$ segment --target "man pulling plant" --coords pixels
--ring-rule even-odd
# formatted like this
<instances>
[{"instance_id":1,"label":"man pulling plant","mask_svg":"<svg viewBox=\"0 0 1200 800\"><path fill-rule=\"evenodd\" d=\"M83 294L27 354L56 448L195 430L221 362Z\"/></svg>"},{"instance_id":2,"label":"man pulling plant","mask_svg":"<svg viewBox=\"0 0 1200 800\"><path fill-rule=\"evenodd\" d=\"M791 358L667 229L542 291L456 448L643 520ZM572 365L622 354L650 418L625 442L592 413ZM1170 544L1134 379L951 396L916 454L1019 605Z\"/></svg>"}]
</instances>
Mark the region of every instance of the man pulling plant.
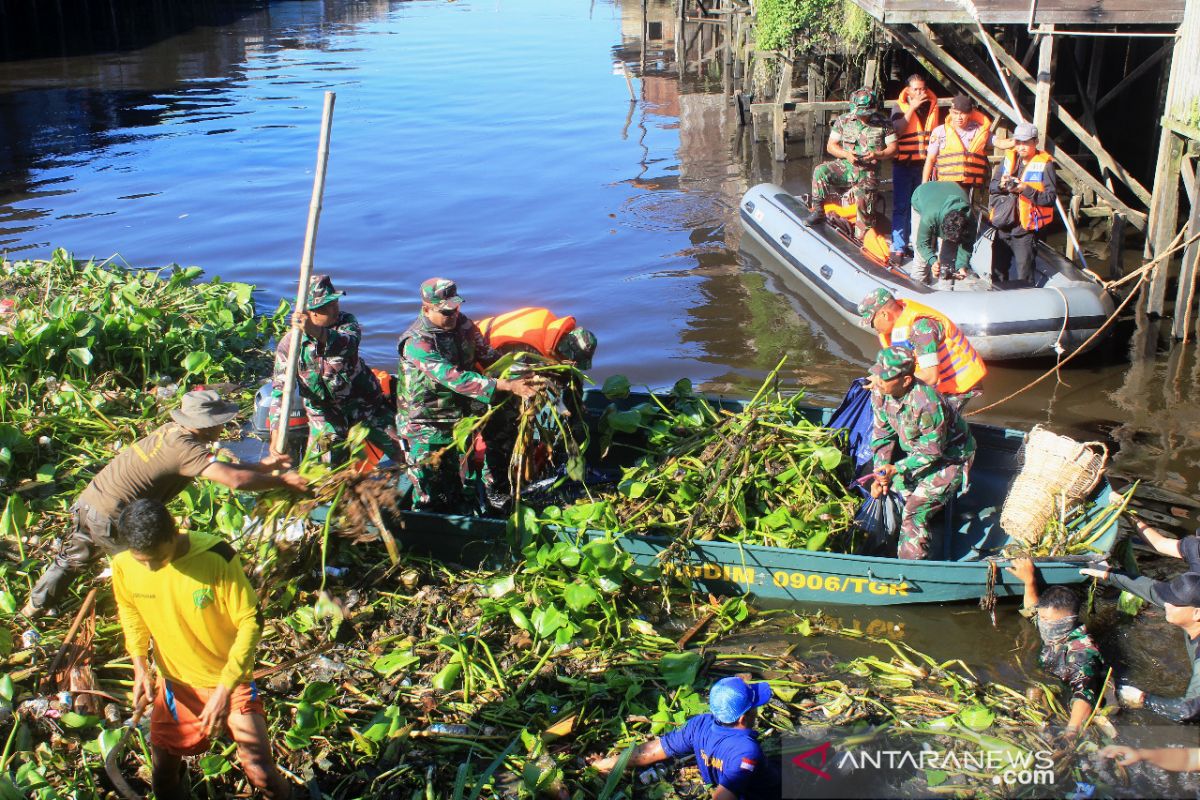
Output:
<instances>
[{"instance_id":1,"label":"man pulling plant","mask_svg":"<svg viewBox=\"0 0 1200 800\"><path fill-rule=\"evenodd\" d=\"M1118 573L1113 573L1107 565L1082 569L1081 574L1097 578L1164 609L1166 621L1183 630L1191 668L1190 680L1182 697L1172 698L1149 694L1137 687L1126 684L1118 686L1118 696L1123 706L1135 708L1144 707L1176 722L1200 722L1200 574L1191 572L1181 575L1170 581L1156 581L1147 577L1134 578Z\"/></svg>"},{"instance_id":2,"label":"man pulling plant","mask_svg":"<svg viewBox=\"0 0 1200 800\"><path fill-rule=\"evenodd\" d=\"M521 363L571 365L582 371L590 370L598 342L594 333L577 325L573 316L558 317L546 309L527 307L480 320L476 325L488 343L498 354L517 353ZM512 492L511 464L517 443L520 409L515 403L507 403L495 411L484 427L483 435L486 445L486 487L489 505L496 509L506 509ZM560 372L540 372L553 383L554 399L574 441L582 441L586 433L583 421L582 382L572 370Z\"/></svg>"},{"instance_id":3,"label":"man pulling plant","mask_svg":"<svg viewBox=\"0 0 1200 800\"><path fill-rule=\"evenodd\" d=\"M966 476L975 454L975 442L966 422L937 390L914 377L915 361L912 351L904 347L892 346L881 350L871 371L879 394L873 407L874 421L871 444L873 452L874 478L871 488L872 497L880 497L894 485L906 497L899 535L897 554L900 559L927 559L930 539L929 521L966 484Z\"/></svg>"},{"instance_id":4,"label":"man pulling plant","mask_svg":"<svg viewBox=\"0 0 1200 800\"><path fill-rule=\"evenodd\" d=\"M1072 691L1066 734L1075 736L1091 715L1098 701L1104 666L1098 647L1079 619L1080 599L1070 587L1056 585L1039 594L1035 566L1030 558L1018 558L1005 570L1023 582L1024 588L1022 615L1035 620L1043 645L1039 660L1043 668L1067 684Z\"/></svg>"},{"instance_id":5,"label":"man pulling plant","mask_svg":"<svg viewBox=\"0 0 1200 800\"><path fill-rule=\"evenodd\" d=\"M455 424L471 413L474 404L488 405L498 399L496 392L509 392L523 398L533 398L537 389L527 380L495 379L478 372L478 365L488 366L500 358L473 322L459 311L463 300L458 294L456 282L442 278L431 278L420 284L421 312L398 341L398 411L395 425L407 449L408 473L413 484L413 507L422 510L465 511L475 503L466 491L462 460L443 451L452 445Z\"/></svg>"},{"instance_id":6,"label":"man pulling plant","mask_svg":"<svg viewBox=\"0 0 1200 800\"><path fill-rule=\"evenodd\" d=\"M394 428L394 405L382 390L379 380L359 354L362 330L354 315L341 311L339 300L346 293L336 291L328 275L314 275L310 280L305 310L293 314L293 330L284 335L277 348L272 386L270 417L272 428L277 426L290 351L297 337L301 345L297 371L297 385L307 415L309 429L308 448L326 451L332 443L344 441L352 425L361 423L369 429L368 441L397 461L400 447Z\"/></svg>"},{"instance_id":7,"label":"man pulling plant","mask_svg":"<svg viewBox=\"0 0 1200 800\"><path fill-rule=\"evenodd\" d=\"M256 647L262 632L258 599L243 571L239 557L228 543L205 532L180 533L165 506L157 500L136 500L122 511L117 525L129 549L113 558L113 588L127 649L134 665L133 706L152 703L150 738L152 753L152 785L158 799L182 797L183 758L207 751L210 739L229 731L237 746L238 758L249 782L272 800L290 797L290 788L274 765L263 704L252 676ZM160 678L157 682L149 660L151 640Z\"/></svg>"},{"instance_id":8,"label":"man pulling plant","mask_svg":"<svg viewBox=\"0 0 1200 800\"><path fill-rule=\"evenodd\" d=\"M308 483L294 471L281 472L276 468L290 465L286 456L273 455L256 464L231 464L218 462L209 447L219 439L223 427L238 414L237 404L223 401L215 390L204 390L185 393L180 409L170 412L173 420L122 450L86 487L70 510L72 526L45 574L36 584L22 613L31 619L39 617L61 597L75 577L84 570L103 552L112 555L126 547L114 534L114 522L121 509L139 498L168 503L186 489L197 476L240 491L261 491L285 487L303 493Z\"/></svg>"},{"instance_id":9,"label":"man pulling plant","mask_svg":"<svg viewBox=\"0 0 1200 800\"><path fill-rule=\"evenodd\" d=\"M767 682L747 683L740 677L728 677L715 682L709 694L710 713L693 716L682 728L651 740L634 749L627 763L633 766L646 766L694 752L701 779L712 791L711 800L754 800L779 797L781 792L779 775L765 760L754 729L758 708L769 702L773 694ZM604 757L592 756L591 765L603 774L611 772L620 760L620 754Z\"/></svg>"}]
</instances>

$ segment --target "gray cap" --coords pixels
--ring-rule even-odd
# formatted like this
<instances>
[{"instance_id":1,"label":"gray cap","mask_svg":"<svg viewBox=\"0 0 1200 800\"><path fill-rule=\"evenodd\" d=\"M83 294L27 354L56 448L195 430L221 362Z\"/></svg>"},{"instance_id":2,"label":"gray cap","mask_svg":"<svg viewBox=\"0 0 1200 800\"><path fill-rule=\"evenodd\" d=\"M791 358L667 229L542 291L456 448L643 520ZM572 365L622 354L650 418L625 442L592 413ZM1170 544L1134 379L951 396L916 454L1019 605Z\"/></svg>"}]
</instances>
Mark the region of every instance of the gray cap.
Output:
<instances>
[{"instance_id":1,"label":"gray cap","mask_svg":"<svg viewBox=\"0 0 1200 800\"><path fill-rule=\"evenodd\" d=\"M1031 123L1023 122L1016 125L1013 136L1014 140L1021 142L1032 141L1038 139L1038 131L1036 126Z\"/></svg>"}]
</instances>

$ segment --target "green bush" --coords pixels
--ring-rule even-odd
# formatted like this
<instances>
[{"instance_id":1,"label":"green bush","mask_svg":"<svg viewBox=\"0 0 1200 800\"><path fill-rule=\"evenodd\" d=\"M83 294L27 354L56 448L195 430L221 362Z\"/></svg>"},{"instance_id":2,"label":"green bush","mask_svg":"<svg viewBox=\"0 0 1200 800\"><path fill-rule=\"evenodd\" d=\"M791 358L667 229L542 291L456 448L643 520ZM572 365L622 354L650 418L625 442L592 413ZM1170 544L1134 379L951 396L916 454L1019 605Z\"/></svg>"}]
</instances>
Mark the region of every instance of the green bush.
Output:
<instances>
[{"instance_id":1,"label":"green bush","mask_svg":"<svg viewBox=\"0 0 1200 800\"><path fill-rule=\"evenodd\" d=\"M875 25L870 16L849 0L760 0L757 9L756 39L758 48L768 50L784 50L791 47L802 53L838 43L850 52L861 50L870 43Z\"/></svg>"}]
</instances>

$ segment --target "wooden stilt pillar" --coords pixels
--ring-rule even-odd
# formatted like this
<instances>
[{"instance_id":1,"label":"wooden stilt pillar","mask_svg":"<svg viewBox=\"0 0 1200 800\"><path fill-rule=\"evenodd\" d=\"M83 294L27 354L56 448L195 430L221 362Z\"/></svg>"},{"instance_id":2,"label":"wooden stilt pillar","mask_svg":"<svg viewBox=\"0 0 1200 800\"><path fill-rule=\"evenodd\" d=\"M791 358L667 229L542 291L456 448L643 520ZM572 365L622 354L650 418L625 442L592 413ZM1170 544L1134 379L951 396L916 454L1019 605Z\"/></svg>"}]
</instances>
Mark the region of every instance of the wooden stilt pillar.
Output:
<instances>
[{"instance_id":1,"label":"wooden stilt pillar","mask_svg":"<svg viewBox=\"0 0 1200 800\"><path fill-rule=\"evenodd\" d=\"M1189 336L1192 307L1195 299L1197 271L1200 266L1197 262L1200 255L1200 243L1193 242L1184 249L1172 331L1174 338L1182 339L1186 342ZM1191 210L1185 238L1190 238L1200 232L1200 178L1196 177L1200 171L1191 170L1190 181Z\"/></svg>"},{"instance_id":2,"label":"wooden stilt pillar","mask_svg":"<svg viewBox=\"0 0 1200 800\"><path fill-rule=\"evenodd\" d=\"M809 157L818 158L824 149L824 112L814 109L809 116L806 135L806 146ZM808 64L808 99L810 103L824 102L826 90L823 68L813 61Z\"/></svg>"},{"instance_id":3,"label":"wooden stilt pillar","mask_svg":"<svg viewBox=\"0 0 1200 800\"><path fill-rule=\"evenodd\" d=\"M784 105L789 99L794 67L791 59L785 56L780 56L780 75L773 112L773 137L772 141L775 161L786 161L786 115L784 109Z\"/></svg>"},{"instance_id":4,"label":"wooden stilt pillar","mask_svg":"<svg viewBox=\"0 0 1200 800\"><path fill-rule=\"evenodd\" d=\"M1036 80L1035 103L1033 124L1038 128L1038 148L1053 154L1053 149L1047 150L1047 147L1053 148L1054 141L1048 135L1048 127L1055 61L1056 39L1051 32L1042 36L1039 46ZM1052 32L1053 26L1047 26Z\"/></svg>"},{"instance_id":5,"label":"wooden stilt pillar","mask_svg":"<svg viewBox=\"0 0 1200 800\"><path fill-rule=\"evenodd\" d=\"M1108 279L1115 279L1121 277L1124 273L1123 269L1122 252L1124 247L1125 233L1125 217L1118 212L1113 212L1111 223L1110 240L1110 248L1108 264Z\"/></svg>"},{"instance_id":6,"label":"wooden stilt pillar","mask_svg":"<svg viewBox=\"0 0 1200 800\"><path fill-rule=\"evenodd\" d=\"M1147 230L1146 259L1152 259L1166 251L1175 235L1178 217L1180 164L1183 150L1183 141L1169 129L1164 128L1161 137ZM1163 313L1167 284L1170 276L1172 259L1167 259L1155 267L1145 306L1148 313L1159 315Z\"/></svg>"}]
</instances>

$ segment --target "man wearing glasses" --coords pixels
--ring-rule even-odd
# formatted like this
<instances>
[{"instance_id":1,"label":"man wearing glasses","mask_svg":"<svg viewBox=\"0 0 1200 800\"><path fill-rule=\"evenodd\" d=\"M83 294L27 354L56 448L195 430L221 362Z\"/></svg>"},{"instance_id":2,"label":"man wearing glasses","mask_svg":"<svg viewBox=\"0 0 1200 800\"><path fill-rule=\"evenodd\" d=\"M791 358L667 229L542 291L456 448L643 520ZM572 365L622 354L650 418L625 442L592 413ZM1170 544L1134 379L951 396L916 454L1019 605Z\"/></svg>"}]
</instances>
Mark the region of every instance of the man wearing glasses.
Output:
<instances>
[{"instance_id":1,"label":"man wearing glasses","mask_svg":"<svg viewBox=\"0 0 1200 800\"><path fill-rule=\"evenodd\" d=\"M421 312L398 341L397 395L398 399L397 429L407 449L408 474L413 484L413 508L420 510L463 512L473 505L465 484L465 461L456 453L447 452L452 446L455 423L474 412L476 408L505 398L496 392L507 392L522 398L532 398L537 390L529 381L492 378L476 371L478 365L488 366L500 358L473 322L459 311L463 300L458 294L456 282L443 278L431 278L420 284Z\"/></svg>"}]
</instances>

